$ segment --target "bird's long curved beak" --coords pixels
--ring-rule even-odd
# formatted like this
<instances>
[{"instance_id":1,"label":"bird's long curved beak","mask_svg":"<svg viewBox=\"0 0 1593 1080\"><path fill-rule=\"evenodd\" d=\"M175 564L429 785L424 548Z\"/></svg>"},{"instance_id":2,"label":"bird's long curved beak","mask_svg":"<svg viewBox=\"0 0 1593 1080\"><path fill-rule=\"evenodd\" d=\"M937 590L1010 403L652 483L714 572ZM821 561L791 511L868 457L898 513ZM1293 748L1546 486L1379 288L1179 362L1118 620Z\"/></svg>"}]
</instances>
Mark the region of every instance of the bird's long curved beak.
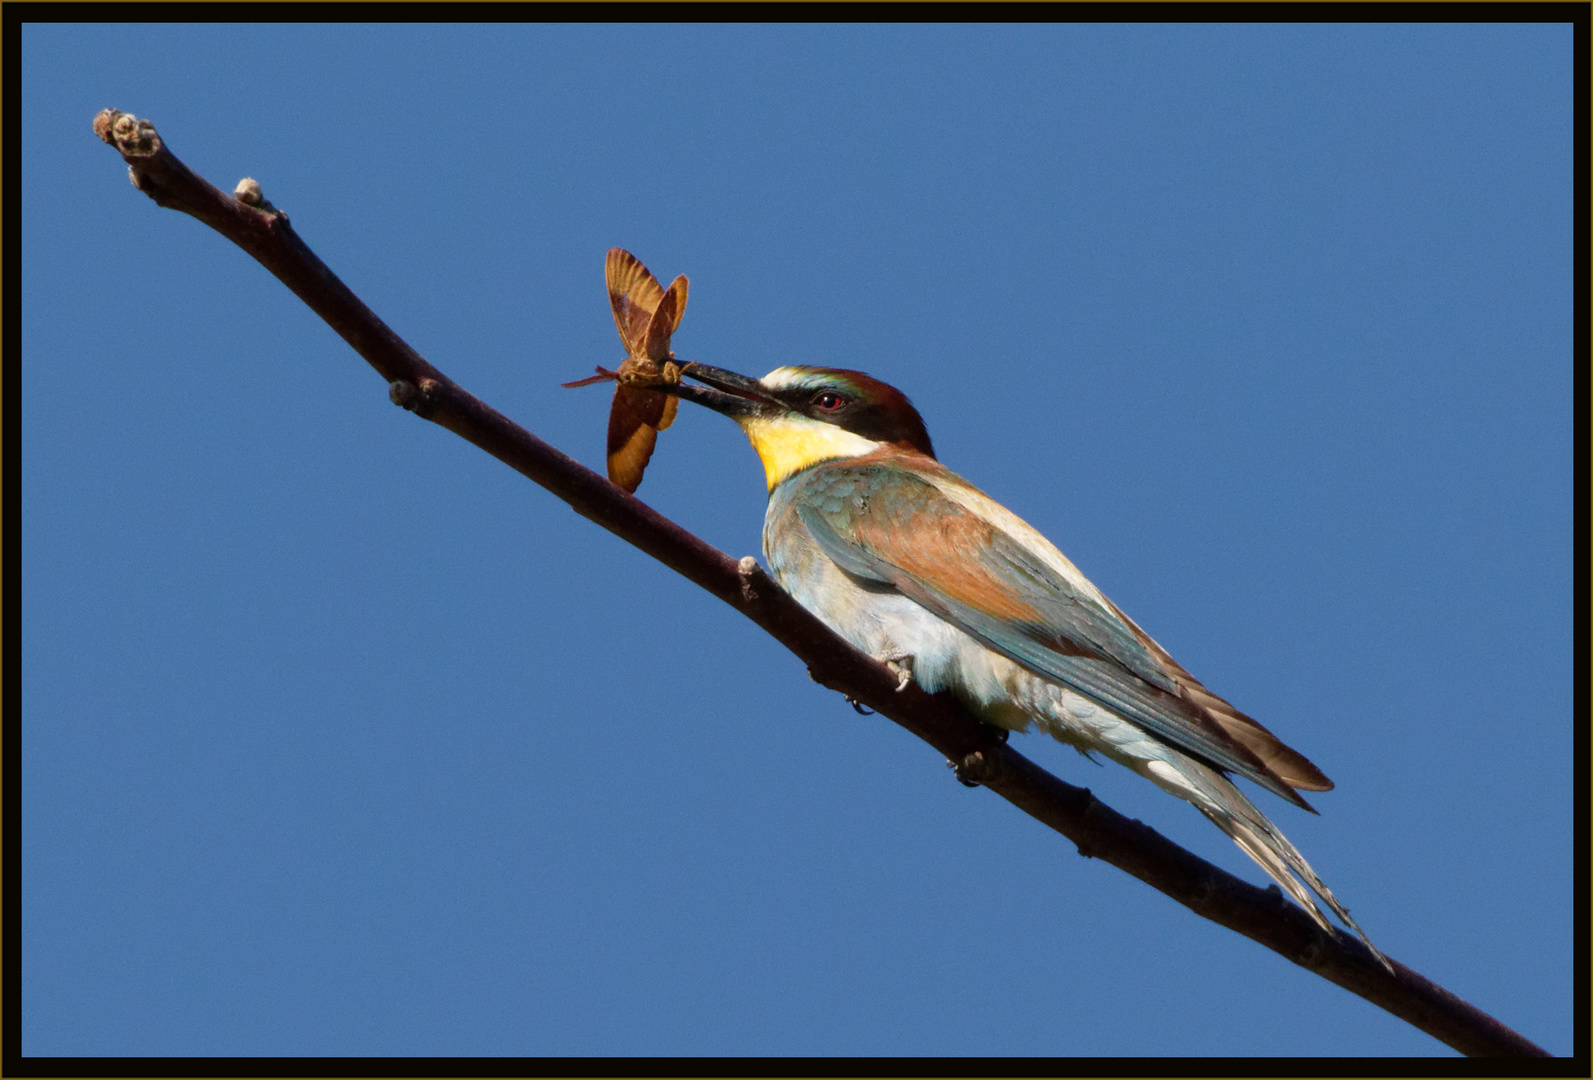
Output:
<instances>
[{"instance_id":1,"label":"bird's long curved beak","mask_svg":"<svg viewBox=\"0 0 1593 1080\"><path fill-rule=\"evenodd\" d=\"M756 415L771 407L782 407L759 382L733 372L699 363L691 362L682 366L681 375L705 384L701 386L680 383L656 387L662 391L704 406L734 418Z\"/></svg>"}]
</instances>

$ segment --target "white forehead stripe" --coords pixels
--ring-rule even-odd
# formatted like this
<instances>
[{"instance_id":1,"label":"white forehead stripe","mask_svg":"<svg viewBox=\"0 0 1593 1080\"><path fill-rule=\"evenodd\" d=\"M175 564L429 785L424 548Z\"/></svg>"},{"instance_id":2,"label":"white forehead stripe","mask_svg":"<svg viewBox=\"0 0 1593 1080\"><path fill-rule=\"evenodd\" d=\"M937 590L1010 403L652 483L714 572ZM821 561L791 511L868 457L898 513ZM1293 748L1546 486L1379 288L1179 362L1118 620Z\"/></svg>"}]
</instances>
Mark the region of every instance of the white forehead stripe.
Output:
<instances>
[{"instance_id":1,"label":"white forehead stripe","mask_svg":"<svg viewBox=\"0 0 1593 1080\"><path fill-rule=\"evenodd\" d=\"M796 367L788 366L783 366L770 371L761 381L764 386L771 390L781 390L805 383L811 380L813 373Z\"/></svg>"}]
</instances>

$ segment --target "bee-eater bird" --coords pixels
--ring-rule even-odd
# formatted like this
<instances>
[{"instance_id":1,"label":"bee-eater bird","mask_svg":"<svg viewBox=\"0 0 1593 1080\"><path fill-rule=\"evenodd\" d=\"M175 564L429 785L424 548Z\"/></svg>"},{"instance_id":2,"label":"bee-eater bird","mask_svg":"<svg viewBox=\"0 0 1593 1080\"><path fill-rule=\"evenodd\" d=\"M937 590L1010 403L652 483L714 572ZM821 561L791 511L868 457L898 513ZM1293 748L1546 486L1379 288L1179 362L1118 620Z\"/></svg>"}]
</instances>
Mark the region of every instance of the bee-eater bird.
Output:
<instances>
[{"instance_id":1,"label":"bee-eater bird","mask_svg":"<svg viewBox=\"0 0 1593 1080\"><path fill-rule=\"evenodd\" d=\"M780 367L759 381L694 362L682 374L705 385L676 384L662 389L732 417L744 431L764 466L770 497L762 537L771 573L784 589L849 643L892 667L904 687L909 677L930 693L949 689L985 722L1018 732L1036 725L1066 744L1119 762L1199 809L1332 934L1313 892L1388 965L1291 842L1227 777L1240 775L1310 811L1299 791L1326 791L1334 786L1313 764L1254 720L1205 688L1096 588L1062 553L1031 526L937 462L923 419L900 391L860 372L816 367Z\"/></svg>"}]
</instances>

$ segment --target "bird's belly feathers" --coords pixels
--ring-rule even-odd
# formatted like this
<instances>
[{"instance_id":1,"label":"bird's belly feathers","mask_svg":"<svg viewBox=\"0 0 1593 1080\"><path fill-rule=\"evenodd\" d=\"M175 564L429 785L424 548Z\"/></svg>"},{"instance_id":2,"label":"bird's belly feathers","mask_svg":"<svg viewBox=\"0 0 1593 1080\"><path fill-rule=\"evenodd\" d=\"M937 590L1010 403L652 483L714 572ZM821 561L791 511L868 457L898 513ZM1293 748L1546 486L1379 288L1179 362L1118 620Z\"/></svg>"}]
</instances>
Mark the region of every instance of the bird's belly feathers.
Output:
<instances>
[{"instance_id":1,"label":"bird's belly feathers","mask_svg":"<svg viewBox=\"0 0 1593 1080\"><path fill-rule=\"evenodd\" d=\"M1045 732L1087 755L1095 751L1141 774L1170 793L1210 810L1213 806L1206 785L1225 780L1090 697L1020 666L888 586L876 588L843 572L821 550L793 513L766 520L765 550L774 578L802 605L853 646L883 661L910 658L912 677L926 692L950 691L986 723L1021 732L1037 723ZM1198 770L1207 783L1191 780L1189 770Z\"/></svg>"},{"instance_id":2,"label":"bird's belly feathers","mask_svg":"<svg viewBox=\"0 0 1593 1080\"><path fill-rule=\"evenodd\" d=\"M1024 731L1037 719L1053 735L1076 745L1100 748L1102 734L1123 722L1100 705L1009 660L889 586L876 587L844 573L820 549L793 513L766 521L765 552L774 578L802 605L853 646L879 659L911 658L912 677L927 692L951 691L985 721L1012 730Z\"/></svg>"}]
</instances>

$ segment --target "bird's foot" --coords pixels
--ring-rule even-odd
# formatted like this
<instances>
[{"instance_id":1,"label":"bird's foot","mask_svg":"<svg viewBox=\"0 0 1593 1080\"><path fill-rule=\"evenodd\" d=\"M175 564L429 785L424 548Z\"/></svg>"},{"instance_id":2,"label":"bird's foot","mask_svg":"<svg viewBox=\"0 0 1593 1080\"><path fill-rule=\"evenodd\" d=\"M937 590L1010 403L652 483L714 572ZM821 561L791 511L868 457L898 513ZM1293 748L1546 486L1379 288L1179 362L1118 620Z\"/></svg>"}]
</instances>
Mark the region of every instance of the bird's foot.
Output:
<instances>
[{"instance_id":1,"label":"bird's foot","mask_svg":"<svg viewBox=\"0 0 1593 1080\"><path fill-rule=\"evenodd\" d=\"M898 678L896 692L902 692L913 678L912 663L914 658L909 654L887 654L875 657L882 663Z\"/></svg>"},{"instance_id":2,"label":"bird's foot","mask_svg":"<svg viewBox=\"0 0 1593 1080\"><path fill-rule=\"evenodd\" d=\"M986 785L997 777L997 768L992 755L988 755L981 751L974 751L957 760L947 760L947 767L952 769L957 780L965 787L974 788Z\"/></svg>"}]
</instances>

